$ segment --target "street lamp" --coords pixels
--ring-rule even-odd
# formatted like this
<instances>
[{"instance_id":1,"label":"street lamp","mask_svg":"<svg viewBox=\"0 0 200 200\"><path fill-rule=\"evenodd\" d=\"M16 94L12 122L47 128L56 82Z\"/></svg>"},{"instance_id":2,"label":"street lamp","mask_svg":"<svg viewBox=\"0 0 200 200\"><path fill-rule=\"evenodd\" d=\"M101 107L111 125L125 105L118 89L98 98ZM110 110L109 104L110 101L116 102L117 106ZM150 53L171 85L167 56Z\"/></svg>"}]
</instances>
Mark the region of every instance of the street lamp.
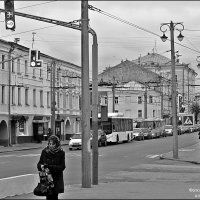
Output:
<instances>
[{"instance_id":1,"label":"street lamp","mask_svg":"<svg viewBox=\"0 0 200 200\"><path fill-rule=\"evenodd\" d=\"M196 60L198 64L197 67L200 68L200 59L199 61L200 56L197 56Z\"/></svg>"},{"instance_id":2,"label":"street lamp","mask_svg":"<svg viewBox=\"0 0 200 200\"><path fill-rule=\"evenodd\" d=\"M174 40L174 30L176 26L181 28L176 28L180 33L177 37L179 41L182 41L184 36L181 33L184 29L182 22L180 23L173 23L172 21L169 23L162 23L160 29L162 33L163 31L163 36L161 36L161 40L164 42L166 41L168 37L164 33L168 30L167 29L163 29L164 27L168 27L170 31L171 50L171 74L172 85L171 89L172 101L172 116L173 134L173 158L178 159L178 143L177 124L177 106L176 99L177 95L176 88L176 83L175 64L175 59Z\"/></svg>"}]
</instances>

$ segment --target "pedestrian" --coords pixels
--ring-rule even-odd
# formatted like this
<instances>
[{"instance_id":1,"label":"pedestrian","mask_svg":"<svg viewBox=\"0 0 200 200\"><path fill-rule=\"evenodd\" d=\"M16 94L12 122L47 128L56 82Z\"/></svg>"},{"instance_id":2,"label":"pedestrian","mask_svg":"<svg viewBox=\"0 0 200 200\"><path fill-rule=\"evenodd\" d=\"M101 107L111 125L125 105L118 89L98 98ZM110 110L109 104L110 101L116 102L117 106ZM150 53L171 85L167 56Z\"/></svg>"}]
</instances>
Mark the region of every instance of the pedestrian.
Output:
<instances>
[{"instance_id":1,"label":"pedestrian","mask_svg":"<svg viewBox=\"0 0 200 200\"><path fill-rule=\"evenodd\" d=\"M53 194L51 195L46 196L46 199L49 200L49 199L58 200L58 194L60 193L64 193L64 185L63 172L66 167L65 164L65 153L63 149L61 147L60 141L58 137L54 135L53 135L48 138L48 145L42 151L37 167L39 171L43 171L48 168L52 176L54 186L53 189Z\"/></svg>"}]
</instances>

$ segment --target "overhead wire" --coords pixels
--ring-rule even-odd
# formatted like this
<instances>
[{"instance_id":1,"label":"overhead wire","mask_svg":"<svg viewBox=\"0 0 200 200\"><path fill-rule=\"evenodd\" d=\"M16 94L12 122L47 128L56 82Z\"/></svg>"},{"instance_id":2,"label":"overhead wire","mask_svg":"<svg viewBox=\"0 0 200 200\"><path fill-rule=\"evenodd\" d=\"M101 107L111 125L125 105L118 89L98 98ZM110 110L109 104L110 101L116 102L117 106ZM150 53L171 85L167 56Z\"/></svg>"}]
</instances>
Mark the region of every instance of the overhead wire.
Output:
<instances>
[{"instance_id":1,"label":"overhead wire","mask_svg":"<svg viewBox=\"0 0 200 200\"><path fill-rule=\"evenodd\" d=\"M119 21L134 27L141 30L154 35L160 38L160 35L157 34L149 30L137 25L126 20L120 18L116 16L102 10L94 7L95 6L89 5L88 4L88 8L91 10L96 11L104 15ZM198 53L200 53L200 51L198 51L189 47L186 46L177 42L174 42L174 43L179 45L185 48L189 49ZM168 39L166 39L170 41L172 40Z\"/></svg>"}]
</instances>

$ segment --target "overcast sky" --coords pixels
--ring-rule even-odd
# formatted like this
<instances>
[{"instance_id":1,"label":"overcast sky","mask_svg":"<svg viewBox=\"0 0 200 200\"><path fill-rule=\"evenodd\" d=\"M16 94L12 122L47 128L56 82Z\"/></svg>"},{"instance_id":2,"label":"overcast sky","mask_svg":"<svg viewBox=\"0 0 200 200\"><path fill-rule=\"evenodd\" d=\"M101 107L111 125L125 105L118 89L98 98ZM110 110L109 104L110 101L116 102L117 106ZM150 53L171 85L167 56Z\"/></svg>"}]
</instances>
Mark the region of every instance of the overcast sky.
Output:
<instances>
[{"instance_id":1,"label":"overcast sky","mask_svg":"<svg viewBox=\"0 0 200 200\"><path fill-rule=\"evenodd\" d=\"M185 36L181 44L187 47L185 47L175 44L175 50L178 50L180 55L180 62L189 63L198 74L200 69L196 68L197 64L196 58L200 55L200 1L88 1L89 4L101 10L105 13L115 16L133 24L131 25L126 24L96 11L89 10L90 27L97 32L99 52L99 73L109 66L115 66L125 59L132 60L137 59L140 55L144 56L149 52L155 52L170 58L170 52L165 52L170 50L170 41L163 43L159 37L155 35L137 28L134 25L138 26L161 36L160 27L161 23L170 23L171 19L174 23L183 22L185 30L181 33ZM33 32L36 32L35 37L34 48L38 49L43 53L62 59L81 66L81 32L79 31L46 23L20 17L16 15L16 29L14 32L5 29L5 17L3 12L0 16L0 38L5 40L14 41L14 38L20 38L19 44L32 48L32 42ZM81 19L81 1L15 1L15 10L17 11L68 22ZM90 36L90 67L91 65L91 54L92 36ZM179 31L175 30L175 42L179 43L177 38ZM3 1L0 1L0 8L4 8ZM165 34L170 37L169 28Z\"/></svg>"}]
</instances>

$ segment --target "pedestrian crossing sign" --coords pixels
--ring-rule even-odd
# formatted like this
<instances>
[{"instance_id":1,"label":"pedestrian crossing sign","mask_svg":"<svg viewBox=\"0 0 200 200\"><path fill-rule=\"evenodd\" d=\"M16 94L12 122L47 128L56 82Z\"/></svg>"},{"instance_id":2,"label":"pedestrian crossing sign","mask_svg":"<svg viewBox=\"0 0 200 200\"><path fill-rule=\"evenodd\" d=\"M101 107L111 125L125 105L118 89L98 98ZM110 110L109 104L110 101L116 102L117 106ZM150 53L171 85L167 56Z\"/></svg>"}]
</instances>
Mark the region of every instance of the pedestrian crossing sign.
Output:
<instances>
[{"instance_id":1,"label":"pedestrian crossing sign","mask_svg":"<svg viewBox=\"0 0 200 200\"><path fill-rule=\"evenodd\" d=\"M194 121L193 116L189 115L191 116L187 115L189 116L183 116L183 125L185 126L189 126L194 125Z\"/></svg>"}]
</instances>

